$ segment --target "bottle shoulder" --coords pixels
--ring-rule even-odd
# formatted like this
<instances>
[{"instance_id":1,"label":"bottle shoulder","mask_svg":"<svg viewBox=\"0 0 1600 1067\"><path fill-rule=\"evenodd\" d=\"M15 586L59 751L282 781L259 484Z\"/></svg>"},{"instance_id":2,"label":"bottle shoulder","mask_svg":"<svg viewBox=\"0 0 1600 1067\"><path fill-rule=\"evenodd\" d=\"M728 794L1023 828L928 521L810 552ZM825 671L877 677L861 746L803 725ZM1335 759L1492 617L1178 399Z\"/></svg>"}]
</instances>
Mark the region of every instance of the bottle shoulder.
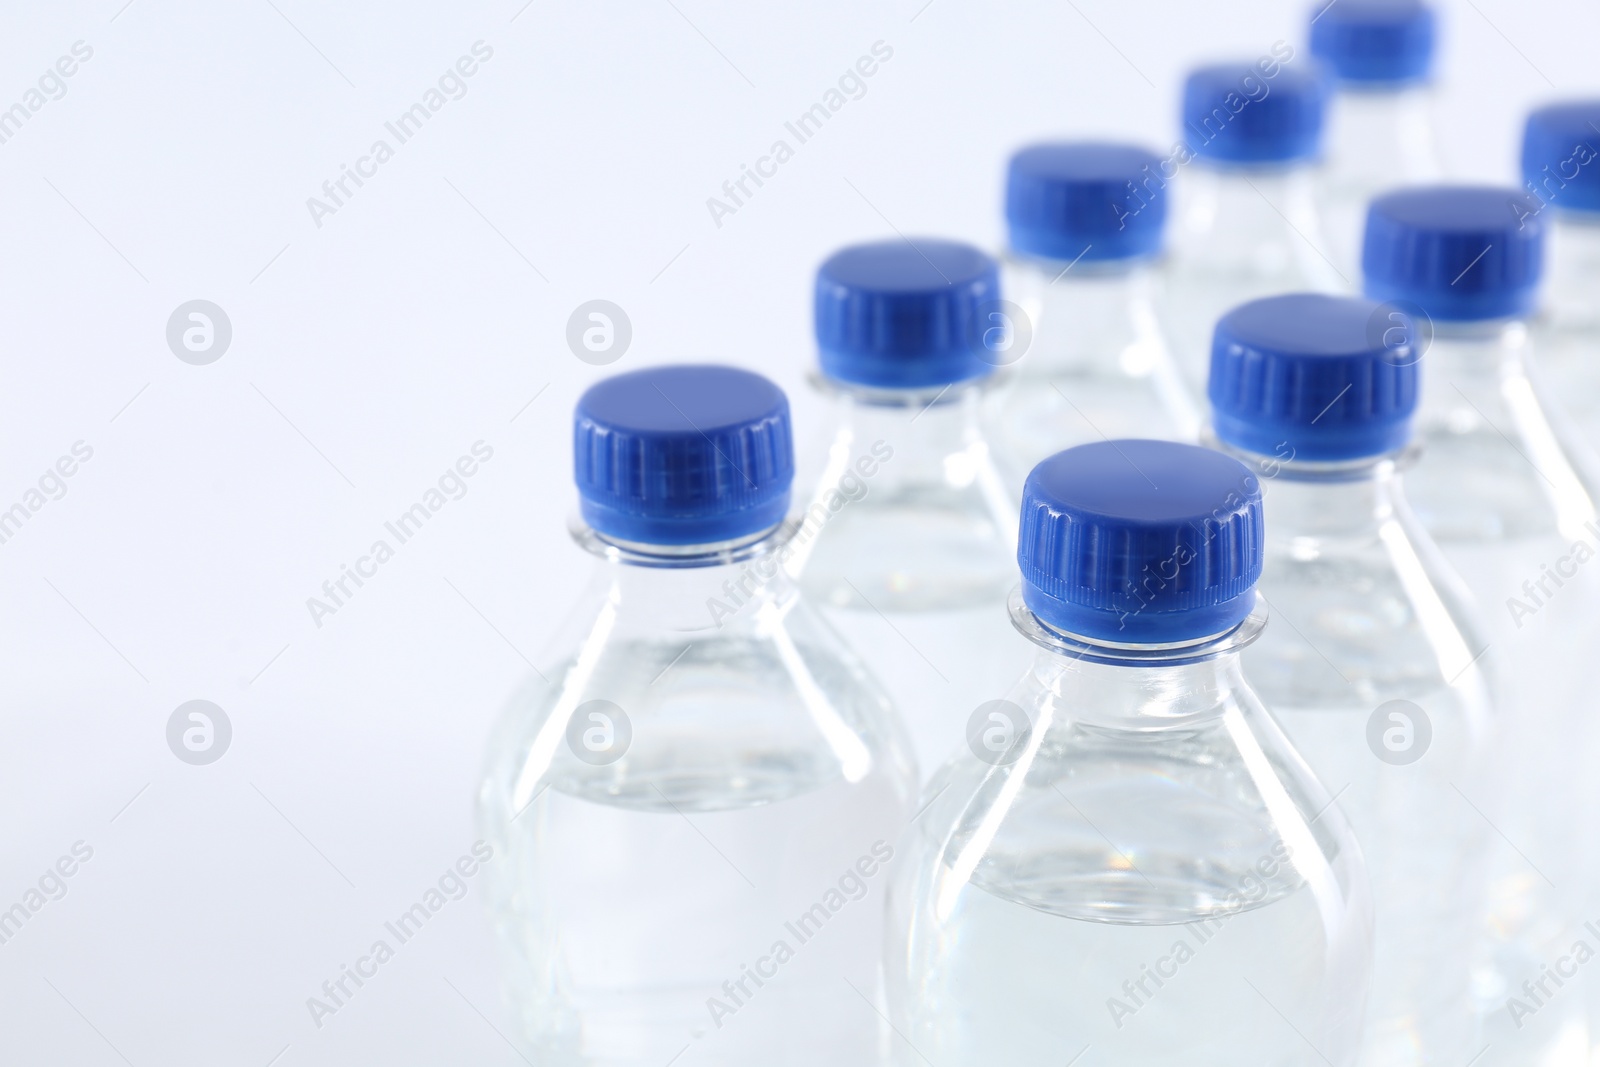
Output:
<instances>
[{"instance_id":1,"label":"bottle shoulder","mask_svg":"<svg viewBox=\"0 0 1600 1067\"><path fill-rule=\"evenodd\" d=\"M1212 293L1226 292L1241 300L1288 290L1343 291L1349 285L1317 250L1323 246L1321 212L1317 209L1315 172L1305 166L1274 169L1201 169L1185 174L1174 203L1173 250L1165 268L1168 304L1175 307Z\"/></svg>"},{"instance_id":2,"label":"bottle shoulder","mask_svg":"<svg viewBox=\"0 0 1600 1067\"><path fill-rule=\"evenodd\" d=\"M1523 328L1514 324L1496 338L1468 342L1437 338L1427 357L1433 370L1423 377L1423 403L1416 423L1422 458L1407 477L1409 497L1427 528L1445 547L1502 542L1574 541L1600 513L1600 461L1552 390L1559 378L1549 379L1530 358Z\"/></svg>"},{"instance_id":3,"label":"bottle shoulder","mask_svg":"<svg viewBox=\"0 0 1600 1067\"><path fill-rule=\"evenodd\" d=\"M880 774L909 796L917 778L908 740L889 698L867 669L793 586L780 576L771 579L779 590L758 589L741 603L738 590L710 590L701 626L664 625L631 612L604 589L585 599L531 680L508 703L495 730L483 800L507 818L521 810L544 788L637 810L711 811L755 807Z\"/></svg>"},{"instance_id":4,"label":"bottle shoulder","mask_svg":"<svg viewBox=\"0 0 1600 1067\"><path fill-rule=\"evenodd\" d=\"M993 764L966 751L939 770L929 785L912 840L918 866L931 872L915 892L952 898L972 887L1059 916L1097 922L1144 924L1185 922L1261 904L1314 882L1336 895L1349 894L1360 869L1359 853L1342 814L1242 681L1221 691L1210 709L1196 707L1180 721L1133 729L1106 725L1080 696L1055 692L1037 675L1013 691L1014 704L1027 712L1030 725L1014 748Z\"/></svg>"},{"instance_id":5,"label":"bottle shoulder","mask_svg":"<svg viewBox=\"0 0 1600 1067\"><path fill-rule=\"evenodd\" d=\"M1339 533L1314 536L1268 535L1258 593L1268 604L1273 618L1259 641L1244 653L1247 675L1269 708L1371 708L1388 699L1426 701L1441 714L1453 714L1475 722L1489 713L1493 680L1488 635L1465 584L1402 501L1386 518Z\"/></svg>"},{"instance_id":6,"label":"bottle shoulder","mask_svg":"<svg viewBox=\"0 0 1600 1067\"><path fill-rule=\"evenodd\" d=\"M994 455L977 422L977 396L963 400L962 424L935 431L923 421L946 418L951 412L905 413L903 426L891 448L883 439L864 444L873 428L852 421L841 424L830 446L827 463L810 495L800 504L788 567L817 604L888 612L942 610L999 602L1015 581L1016 502L1003 480Z\"/></svg>"}]
</instances>

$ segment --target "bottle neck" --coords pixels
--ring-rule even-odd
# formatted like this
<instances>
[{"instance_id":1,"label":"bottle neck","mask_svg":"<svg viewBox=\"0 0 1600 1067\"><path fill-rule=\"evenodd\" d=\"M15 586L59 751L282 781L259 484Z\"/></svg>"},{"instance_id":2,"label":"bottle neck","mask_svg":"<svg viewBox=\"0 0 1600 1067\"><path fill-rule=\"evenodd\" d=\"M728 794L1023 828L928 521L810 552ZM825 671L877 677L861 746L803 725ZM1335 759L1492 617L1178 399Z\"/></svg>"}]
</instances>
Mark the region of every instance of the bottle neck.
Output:
<instances>
[{"instance_id":1,"label":"bottle neck","mask_svg":"<svg viewBox=\"0 0 1600 1067\"><path fill-rule=\"evenodd\" d=\"M1185 179L1216 186L1219 195L1227 198L1226 203L1248 204L1250 197L1260 198L1252 189L1267 193L1305 189L1309 192L1313 174L1313 164L1308 160L1250 163L1219 160L1198 156L1184 173Z\"/></svg>"},{"instance_id":2,"label":"bottle neck","mask_svg":"<svg viewBox=\"0 0 1600 1067\"><path fill-rule=\"evenodd\" d=\"M1183 173L1179 186L1175 254L1188 271L1217 283L1228 278L1272 278L1280 288L1310 287L1317 289L1336 289L1340 280L1315 250L1321 246L1321 229L1316 209L1313 170L1306 162L1265 165L1226 165L1197 158Z\"/></svg>"},{"instance_id":3,"label":"bottle neck","mask_svg":"<svg viewBox=\"0 0 1600 1067\"><path fill-rule=\"evenodd\" d=\"M1527 350L1530 330L1524 320L1514 319L1477 323L1435 323L1433 342L1423 353L1421 401L1416 422L1424 471L1435 471L1425 490L1433 499L1431 508L1437 515L1474 506L1487 510L1499 508L1493 519L1499 529L1540 530L1547 517L1565 538L1578 539L1596 515L1600 496L1589 450L1574 436L1559 412L1553 412L1529 373ZM1465 491L1471 487L1437 484L1445 474L1468 479L1483 473L1492 485L1482 497ZM1519 498L1491 488L1495 481L1510 486L1519 478L1523 484ZM1478 519L1463 520L1460 528L1481 531ZM1479 535L1438 533L1441 539ZM1482 442L1455 448L1452 442Z\"/></svg>"},{"instance_id":4,"label":"bottle neck","mask_svg":"<svg viewBox=\"0 0 1600 1067\"><path fill-rule=\"evenodd\" d=\"M1330 107L1327 158L1328 179L1333 183L1352 182L1362 189L1436 180L1440 171L1435 148L1431 110L1432 93L1425 83L1400 83L1365 86L1341 85Z\"/></svg>"},{"instance_id":5,"label":"bottle neck","mask_svg":"<svg viewBox=\"0 0 1600 1067\"><path fill-rule=\"evenodd\" d=\"M1000 478L981 418L983 398L992 383L992 377L931 390L887 392L826 383L835 400L835 419L826 468L817 482L818 496L807 503L806 519L821 518L820 504L833 513L841 507L870 493L891 497L935 487L939 493L970 491L982 498L990 514L1014 537L1017 510ZM804 562L805 546L799 547L796 566Z\"/></svg>"},{"instance_id":6,"label":"bottle neck","mask_svg":"<svg viewBox=\"0 0 1600 1067\"><path fill-rule=\"evenodd\" d=\"M596 580L605 603L606 631L618 626L628 630L636 619L643 625L687 635L720 631L733 626L756 626L772 612L783 613L799 594L784 567L796 525L788 522L745 538L687 546L656 546L612 541L581 523L571 526L574 541L601 561Z\"/></svg>"},{"instance_id":7,"label":"bottle neck","mask_svg":"<svg viewBox=\"0 0 1600 1067\"><path fill-rule=\"evenodd\" d=\"M1219 441L1215 446L1257 471L1270 521L1265 525L1268 543L1291 545L1311 539L1339 539L1367 537L1394 518L1401 491L1401 470L1410 458L1409 450L1334 462L1310 462L1248 452Z\"/></svg>"},{"instance_id":8,"label":"bottle neck","mask_svg":"<svg viewBox=\"0 0 1600 1067\"><path fill-rule=\"evenodd\" d=\"M1550 219L1546 283L1542 311L1547 320L1559 328L1600 328L1600 301L1594 298L1600 283L1600 211L1565 211L1551 203L1543 209Z\"/></svg>"},{"instance_id":9,"label":"bottle neck","mask_svg":"<svg viewBox=\"0 0 1600 1067\"><path fill-rule=\"evenodd\" d=\"M1061 288L1079 294L1077 299L1085 304L1094 295L1122 302L1148 296L1153 256L1143 256L1112 260L1055 259L1009 252L1002 263L1005 269L1016 274L1018 283L1028 289Z\"/></svg>"},{"instance_id":10,"label":"bottle neck","mask_svg":"<svg viewBox=\"0 0 1600 1067\"><path fill-rule=\"evenodd\" d=\"M904 427L914 422L935 428L924 432L958 434L970 426L975 426L979 395L987 380L983 378L948 384L901 388L871 387L817 376L812 383L833 401L838 413L863 428L888 429Z\"/></svg>"},{"instance_id":11,"label":"bottle neck","mask_svg":"<svg viewBox=\"0 0 1600 1067\"><path fill-rule=\"evenodd\" d=\"M1433 336L1422 355L1421 394L1418 417L1423 424L1432 425L1463 417L1475 407L1480 410L1474 417L1495 420L1505 403L1505 383L1526 378L1528 326L1521 318L1469 322L1441 321L1432 322Z\"/></svg>"},{"instance_id":12,"label":"bottle neck","mask_svg":"<svg viewBox=\"0 0 1600 1067\"><path fill-rule=\"evenodd\" d=\"M933 478L958 485L970 482L990 460L980 417L982 396L988 382L987 378L944 386L901 390L874 389L817 378L816 385L831 398L833 427L828 470L818 484L831 486L847 475L847 466L875 487Z\"/></svg>"},{"instance_id":13,"label":"bottle neck","mask_svg":"<svg viewBox=\"0 0 1600 1067\"><path fill-rule=\"evenodd\" d=\"M1182 184L1187 188L1185 229L1193 229L1199 222L1210 221L1212 228L1228 227L1240 221L1261 223L1270 218L1278 218L1275 229L1283 227L1284 221L1271 210L1273 205L1283 206L1285 202L1297 207L1311 204L1314 196L1312 166L1304 161L1254 164L1229 163L1198 158L1182 174Z\"/></svg>"},{"instance_id":14,"label":"bottle neck","mask_svg":"<svg viewBox=\"0 0 1600 1067\"><path fill-rule=\"evenodd\" d=\"M1028 375L1051 374L1065 370L1099 365L1113 359L1153 358L1148 355L1108 349L1107 341L1124 350L1140 337L1157 338L1159 334L1153 299L1153 266L1149 257L1091 264L1013 256L1006 264L1006 287L1033 320L1035 329L1030 348L1015 370ZM1133 374L1149 368L1129 368Z\"/></svg>"},{"instance_id":15,"label":"bottle neck","mask_svg":"<svg viewBox=\"0 0 1600 1067\"><path fill-rule=\"evenodd\" d=\"M1009 606L1014 627L1039 648L1029 672L1034 684L1051 696L1038 710L1057 725L1086 724L1113 729L1144 731L1183 726L1222 716L1234 703L1233 694L1246 687L1240 664L1240 652L1258 638L1266 622L1266 606L1260 602L1245 621L1228 632L1187 642L1161 645L1118 644L1054 631L1025 606L1020 591L1013 593ZM1034 724L1048 730L1050 720Z\"/></svg>"}]
</instances>

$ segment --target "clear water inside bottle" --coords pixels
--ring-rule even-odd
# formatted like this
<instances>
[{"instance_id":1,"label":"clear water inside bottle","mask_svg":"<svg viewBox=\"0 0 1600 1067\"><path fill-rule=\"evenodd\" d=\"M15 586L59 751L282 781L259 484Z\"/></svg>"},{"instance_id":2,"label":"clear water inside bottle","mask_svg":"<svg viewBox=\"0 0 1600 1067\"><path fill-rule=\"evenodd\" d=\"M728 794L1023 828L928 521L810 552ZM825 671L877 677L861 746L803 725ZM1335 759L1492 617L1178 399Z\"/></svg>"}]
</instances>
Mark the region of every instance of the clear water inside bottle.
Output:
<instances>
[{"instance_id":1,"label":"clear water inside bottle","mask_svg":"<svg viewBox=\"0 0 1600 1067\"><path fill-rule=\"evenodd\" d=\"M776 561L777 542L720 553L721 563L686 567L611 548L561 645L578 651L554 658L502 718L480 803L487 839L505 859L491 882L491 899L526 1045L545 1064L656 1066L693 1051L693 1063L801 1063L830 1058L862 1062L881 1048L881 1022L849 984L868 994L877 986L884 868L909 812L917 775L903 731L882 691L775 565L728 617L709 611L708 602L732 599L745 567ZM585 718L594 715L626 744L586 756Z\"/></svg>"},{"instance_id":2,"label":"clear water inside bottle","mask_svg":"<svg viewBox=\"0 0 1600 1067\"><path fill-rule=\"evenodd\" d=\"M606 793L577 796L552 786L517 821L519 838L512 847L530 911L517 926L513 949L545 944L553 950L549 976L574 1020L575 1063L617 1065L663 1064L690 1047L697 1062L723 1064L762 1062L802 1064L821 1056L854 1059L879 1047L878 1021L850 984L870 995L877 987L877 960L861 946L874 944L881 924L883 874L864 879L855 866L863 857L890 854L904 813L901 795L882 771L856 783L819 784L803 769L768 765L758 781L700 785L689 794L659 786L659 794L629 805ZM751 786L789 796L751 806Z\"/></svg>"},{"instance_id":3,"label":"clear water inside bottle","mask_svg":"<svg viewBox=\"0 0 1600 1067\"><path fill-rule=\"evenodd\" d=\"M1313 1064L1323 1062L1278 1012L1297 1023L1316 1018L1323 1009L1325 962L1318 902L1304 883L1238 912L1206 920L1161 924L1108 923L1054 916L980 886L963 895L950 922L950 959L933 983L917 992L943 1011L918 1036L932 1062L959 1064L1003 1063L1025 1065L1075 1062L1090 1067L1162 1067L1174 1063L1231 1067L1241 1063Z\"/></svg>"},{"instance_id":4,"label":"clear water inside bottle","mask_svg":"<svg viewBox=\"0 0 1600 1067\"><path fill-rule=\"evenodd\" d=\"M1294 464L1263 480L1268 527L1263 577L1258 589L1273 613L1272 625L1243 655L1250 682L1348 816L1367 860L1374 898L1374 975L1361 1063L1375 1067L1466 1061L1479 1050L1470 973L1480 957L1492 829L1474 806L1497 803L1498 765L1491 761L1494 722L1487 638L1471 615L1466 590L1408 510L1393 458L1378 457L1342 463Z\"/></svg>"},{"instance_id":5,"label":"clear water inside bottle","mask_svg":"<svg viewBox=\"0 0 1600 1067\"><path fill-rule=\"evenodd\" d=\"M1352 1063L1364 1004L1370 916L1358 848L1336 804L1310 773L1243 681L1234 649L1198 661L1127 668L1045 651L1007 696L1032 723L1007 764L990 765L969 754L948 763L934 779L890 891L887 991L901 1061L964 1065L1127 1064ZM1047 641L1052 639L1013 597L1013 617ZM1260 630L1259 616L1240 630L1244 641Z\"/></svg>"},{"instance_id":6,"label":"clear water inside bottle","mask_svg":"<svg viewBox=\"0 0 1600 1067\"><path fill-rule=\"evenodd\" d=\"M1483 809L1504 845L1491 858L1491 948L1496 964L1478 981L1487 1034L1529 1062L1589 1042L1585 1003L1600 975L1579 974L1572 989L1517 1026L1510 1020L1510 1000L1525 981L1568 950L1599 905L1593 840L1600 803L1593 767L1600 745L1586 680L1600 625L1600 529L1595 520L1599 481L1588 447L1570 433L1530 374L1525 324L1435 324L1436 336L1423 358L1423 403L1417 420L1422 456L1407 477L1408 497L1479 603L1492 652L1504 666L1503 726L1497 745L1509 783L1502 803Z\"/></svg>"}]
</instances>

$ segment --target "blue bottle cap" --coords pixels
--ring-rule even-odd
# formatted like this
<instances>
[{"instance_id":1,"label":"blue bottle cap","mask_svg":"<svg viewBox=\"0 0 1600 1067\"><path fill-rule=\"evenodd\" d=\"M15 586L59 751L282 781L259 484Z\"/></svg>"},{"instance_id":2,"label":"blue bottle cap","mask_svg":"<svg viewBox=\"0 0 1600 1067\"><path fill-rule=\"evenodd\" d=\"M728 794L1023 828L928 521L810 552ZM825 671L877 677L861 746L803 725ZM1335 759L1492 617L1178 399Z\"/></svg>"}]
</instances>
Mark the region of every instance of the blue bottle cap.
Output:
<instances>
[{"instance_id":1,"label":"blue bottle cap","mask_svg":"<svg viewBox=\"0 0 1600 1067\"><path fill-rule=\"evenodd\" d=\"M1191 72L1185 82L1182 107L1185 141L1200 158L1227 163L1281 163L1312 160L1319 154L1328 96L1328 80L1321 72L1281 65L1270 79L1255 64L1207 65Z\"/></svg>"},{"instance_id":2,"label":"blue bottle cap","mask_svg":"<svg viewBox=\"0 0 1600 1067\"><path fill-rule=\"evenodd\" d=\"M574 416L574 468L583 520L598 533L615 540L654 545L704 544L735 539L777 526L787 513L794 470L789 402L780 388L759 374L721 365L676 365L623 373L594 384L579 399Z\"/></svg>"},{"instance_id":3,"label":"blue bottle cap","mask_svg":"<svg viewBox=\"0 0 1600 1067\"><path fill-rule=\"evenodd\" d=\"M1511 187L1433 186L1398 190L1374 199L1368 208L1362 260L1366 295L1376 300L1409 302L1436 321L1489 320L1523 315L1532 309L1542 270L1544 230L1535 202Z\"/></svg>"},{"instance_id":4,"label":"blue bottle cap","mask_svg":"<svg viewBox=\"0 0 1600 1067\"><path fill-rule=\"evenodd\" d=\"M940 387L991 374L999 361L982 346L989 314L1000 307L999 267L991 257L969 245L942 239L893 240L850 246L835 253L819 267L815 285L815 329L823 375L836 381L889 389Z\"/></svg>"},{"instance_id":5,"label":"blue bottle cap","mask_svg":"<svg viewBox=\"0 0 1600 1067\"><path fill-rule=\"evenodd\" d=\"M1358 83L1401 83L1425 79L1430 75L1435 54L1437 21L1434 9L1420 0L1317 0L1310 27L1310 50L1342 81Z\"/></svg>"},{"instance_id":6,"label":"blue bottle cap","mask_svg":"<svg viewBox=\"0 0 1600 1067\"><path fill-rule=\"evenodd\" d=\"M1263 540L1261 495L1258 480L1242 463L1222 453L1189 445L1155 440L1119 440L1081 445L1049 457L1034 468L1025 483L1018 548L1025 603L1038 618L1057 631L1115 643L1156 644L1186 641L1226 632L1244 620L1254 606L1254 587L1262 568Z\"/></svg>"},{"instance_id":7,"label":"blue bottle cap","mask_svg":"<svg viewBox=\"0 0 1600 1067\"><path fill-rule=\"evenodd\" d=\"M1160 251L1167 204L1161 156L1139 146L1086 141L1034 144L1013 154L1008 167L1005 210L1011 248L1022 254L1069 261L1113 261L1152 255Z\"/></svg>"},{"instance_id":8,"label":"blue bottle cap","mask_svg":"<svg viewBox=\"0 0 1600 1067\"><path fill-rule=\"evenodd\" d=\"M1241 450L1285 460L1334 461L1379 455L1402 448L1410 436L1410 421L1418 402L1418 355L1413 325L1404 313L1365 299L1317 294L1288 294L1250 301L1224 314L1215 327L1208 390L1217 437Z\"/></svg>"},{"instance_id":9,"label":"blue bottle cap","mask_svg":"<svg viewBox=\"0 0 1600 1067\"><path fill-rule=\"evenodd\" d=\"M1533 111L1527 119L1522 148L1522 174L1531 195L1562 210L1600 212L1600 99L1553 104Z\"/></svg>"}]
</instances>

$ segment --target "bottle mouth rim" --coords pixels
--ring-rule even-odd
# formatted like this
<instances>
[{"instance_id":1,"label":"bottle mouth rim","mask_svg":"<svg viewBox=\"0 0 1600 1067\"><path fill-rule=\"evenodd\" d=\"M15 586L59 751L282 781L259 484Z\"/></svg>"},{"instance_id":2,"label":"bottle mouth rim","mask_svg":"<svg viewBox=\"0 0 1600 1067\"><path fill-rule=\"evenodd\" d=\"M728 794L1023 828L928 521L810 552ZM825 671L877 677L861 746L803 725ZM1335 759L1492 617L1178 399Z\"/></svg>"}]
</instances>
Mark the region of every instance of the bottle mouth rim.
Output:
<instances>
[{"instance_id":1,"label":"bottle mouth rim","mask_svg":"<svg viewBox=\"0 0 1600 1067\"><path fill-rule=\"evenodd\" d=\"M813 391L826 398L847 398L865 406L922 410L935 406L943 407L960 400L970 393L982 393L990 388L995 377L993 372L976 377L940 384L906 385L902 386L866 384L830 376L815 364L806 373L806 382ZM996 365L994 372L1002 369Z\"/></svg>"},{"instance_id":2,"label":"bottle mouth rim","mask_svg":"<svg viewBox=\"0 0 1600 1067\"><path fill-rule=\"evenodd\" d=\"M1557 222L1591 231L1600 229L1600 202L1582 206L1570 204L1563 205L1559 200L1553 198L1546 203L1546 209L1552 213L1551 217Z\"/></svg>"},{"instance_id":3,"label":"bottle mouth rim","mask_svg":"<svg viewBox=\"0 0 1600 1067\"><path fill-rule=\"evenodd\" d=\"M1048 625L1025 604L1020 583L1009 593L1007 605L1013 627L1032 643L1076 660L1118 666L1171 666L1210 660L1241 650L1259 638L1267 623L1268 607L1264 598L1257 595L1254 606L1244 620L1222 632L1180 642L1160 643L1118 643L1057 630Z\"/></svg>"},{"instance_id":4,"label":"bottle mouth rim","mask_svg":"<svg viewBox=\"0 0 1600 1067\"><path fill-rule=\"evenodd\" d=\"M787 518L775 525L734 539L697 544L665 545L627 541L606 536L593 528L576 514L568 519L568 532L574 542L590 554L606 560L636 566L658 568L696 568L740 563L776 552L792 538L802 524L800 520Z\"/></svg>"},{"instance_id":5,"label":"bottle mouth rim","mask_svg":"<svg viewBox=\"0 0 1600 1067\"><path fill-rule=\"evenodd\" d=\"M1314 172L1324 161L1324 153L1319 150L1308 150L1292 156L1275 156L1266 158L1211 155L1196 152L1190 164L1196 164L1213 173L1231 176L1249 175L1255 173L1267 175L1291 175Z\"/></svg>"},{"instance_id":6,"label":"bottle mouth rim","mask_svg":"<svg viewBox=\"0 0 1600 1067\"><path fill-rule=\"evenodd\" d=\"M1436 72L1430 70L1415 74L1403 74L1397 75L1390 73L1372 76L1360 76L1342 72L1331 71L1334 94L1377 98L1422 89L1433 89L1438 83Z\"/></svg>"},{"instance_id":7,"label":"bottle mouth rim","mask_svg":"<svg viewBox=\"0 0 1600 1067\"><path fill-rule=\"evenodd\" d=\"M1275 481L1303 483L1343 483L1369 480L1380 475L1400 473L1414 466L1423 452L1423 446L1414 436L1400 448L1340 459L1296 459L1260 452L1220 437L1213 426L1208 426L1201 432L1201 443L1231 456L1247 466L1264 484Z\"/></svg>"},{"instance_id":8,"label":"bottle mouth rim","mask_svg":"<svg viewBox=\"0 0 1600 1067\"><path fill-rule=\"evenodd\" d=\"M1059 257L1018 248L1015 243L1008 240L1008 245L1002 260L1003 265L1022 266L1050 272L1055 280L1065 285L1077 280L1115 281L1157 266L1167 258L1169 249L1165 240L1157 247L1148 250L1098 258L1087 256L1075 259L1071 256ZM1062 264L1070 264L1070 270L1056 271Z\"/></svg>"}]
</instances>

